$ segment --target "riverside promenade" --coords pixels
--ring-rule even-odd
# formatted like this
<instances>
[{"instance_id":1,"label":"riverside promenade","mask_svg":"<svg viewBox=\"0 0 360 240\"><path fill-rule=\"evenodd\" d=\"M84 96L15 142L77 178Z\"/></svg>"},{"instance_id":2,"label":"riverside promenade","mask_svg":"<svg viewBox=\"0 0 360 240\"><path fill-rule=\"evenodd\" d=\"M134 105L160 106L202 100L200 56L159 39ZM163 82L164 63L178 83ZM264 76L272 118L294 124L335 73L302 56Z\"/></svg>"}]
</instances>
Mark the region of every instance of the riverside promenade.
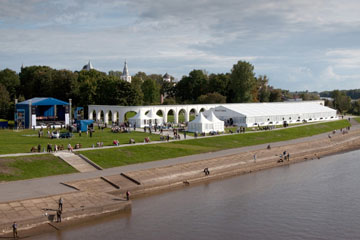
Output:
<instances>
[{"instance_id":1,"label":"riverside promenade","mask_svg":"<svg viewBox=\"0 0 360 240\"><path fill-rule=\"evenodd\" d=\"M62 184L62 183L87 179L118 174L125 172L142 170L161 167L174 165L184 163L221 157L252 151L261 150L266 148L268 144L258 145L224 150L175 158L143 163L111 168L107 169L88 172L51 176L48 177L0 183L0 203L4 202L55 195L74 192L77 191ZM280 142L271 143L271 147L276 147L306 142L318 139L327 139L329 133L324 133L322 134ZM360 124L351 118L351 132L360 128ZM24 154L11 154L11 156L26 155ZM93 148L81 149L82 150L89 150ZM125 146L134 146L132 145L122 145ZM151 142L155 144L159 142ZM106 147L110 149L114 147Z\"/></svg>"},{"instance_id":2,"label":"riverside promenade","mask_svg":"<svg viewBox=\"0 0 360 240\"><path fill-rule=\"evenodd\" d=\"M203 181L255 171L300 161L317 158L327 155L360 148L360 129L358 124L347 134L335 133L332 138L327 137L329 133L283 142L271 143L271 150L266 149L267 144L227 150L211 153L201 154L178 158L95 171L11 182L0 184L1 199L0 204L0 226L3 232L9 232L12 220L20 222L23 228L36 226L40 224L48 223L48 218L57 207L57 201L61 196L64 200L66 222L75 219L125 210L130 208L130 202L124 200L124 192L129 189L134 195L191 184L199 181ZM291 153L291 162L278 163L279 156L285 149ZM205 176L202 170L208 167L211 172L210 176ZM252 158L254 153L257 157L256 161Z\"/></svg>"}]
</instances>

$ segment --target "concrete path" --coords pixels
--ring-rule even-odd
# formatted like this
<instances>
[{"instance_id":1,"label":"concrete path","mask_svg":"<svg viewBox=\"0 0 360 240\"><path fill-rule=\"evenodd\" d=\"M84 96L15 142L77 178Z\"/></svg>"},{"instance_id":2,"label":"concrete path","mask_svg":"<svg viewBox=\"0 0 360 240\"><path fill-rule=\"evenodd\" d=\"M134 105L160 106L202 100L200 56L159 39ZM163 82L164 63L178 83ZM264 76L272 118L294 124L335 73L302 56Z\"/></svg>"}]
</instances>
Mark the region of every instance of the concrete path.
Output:
<instances>
[{"instance_id":1,"label":"concrete path","mask_svg":"<svg viewBox=\"0 0 360 240\"><path fill-rule=\"evenodd\" d=\"M73 152L93 150L104 149L115 148L128 147L141 145L156 144L165 143L168 141L152 141L148 143L143 142L139 142L134 144L124 144L117 146L104 146L100 148L96 147L92 148L88 148L74 149ZM10 157L23 156L32 155L45 154L49 154L46 152L42 152L40 153L22 153L8 154L4 154L0 155L0 159L2 157ZM205 138L222 137L220 136L232 135L229 133L225 134L223 134L211 136L199 136L198 139ZM181 135L181 141L184 141L194 139L194 137L189 135L186 136L186 139L183 138L183 134L179 134ZM355 127L360 124L352 118L354 116L350 116L351 120L351 124ZM324 123L324 121L322 122L317 122L302 124L301 126L309 125L318 124ZM262 130L260 131L249 131L244 134L251 134L259 132L265 132ZM271 130L272 131L273 131L283 130L285 128L278 128ZM298 125L293 125L295 126L290 126L286 128L291 128L298 127L300 126ZM136 131L140 132L143 131L141 128L137 128ZM171 140L168 142L178 141L180 140ZM159 134L159 132L154 133L153 131L153 134ZM166 137L167 133L163 135ZM169 132L173 133L170 129ZM347 117L343 119L347 119L349 117ZM171 137L174 135L168 135Z\"/></svg>"},{"instance_id":2,"label":"concrete path","mask_svg":"<svg viewBox=\"0 0 360 240\"><path fill-rule=\"evenodd\" d=\"M71 152L64 151L60 151L52 154L62 159L78 171L82 173L83 172L87 172L96 171L97 169L86 161L75 154Z\"/></svg>"},{"instance_id":3,"label":"concrete path","mask_svg":"<svg viewBox=\"0 0 360 240\"><path fill-rule=\"evenodd\" d=\"M12 201L16 200L32 198L64 193L76 191L73 189L60 184L66 182L79 180L104 176L108 176L130 171L140 170L158 167L174 165L175 164L220 157L249 151L265 149L268 144L262 144L260 145L230 149L219 151L169 159L138 164L135 164L96 171L53 176L35 179L14 181L10 182L0 183L0 202ZM327 138L329 133L324 133L318 135L275 143L271 143L271 146L281 146L303 142L316 139ZM351 129L359 129L360 125L356 121Z\"/></svg>"}]
</instances>

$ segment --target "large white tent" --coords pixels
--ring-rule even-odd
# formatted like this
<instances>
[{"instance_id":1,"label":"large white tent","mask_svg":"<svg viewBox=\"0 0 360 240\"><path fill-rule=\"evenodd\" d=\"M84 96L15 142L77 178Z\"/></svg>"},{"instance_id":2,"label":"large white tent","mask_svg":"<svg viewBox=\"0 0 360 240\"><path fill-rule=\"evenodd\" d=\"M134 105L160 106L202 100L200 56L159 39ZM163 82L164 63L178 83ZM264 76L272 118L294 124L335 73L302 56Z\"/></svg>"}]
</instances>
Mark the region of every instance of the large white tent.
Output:
<instances>
[{"instance_id":1,"label":"large white tent","mask_svg":"<svg viewBox=\"0 0 360 240\"><path fill-rule=\"evenodd\" d=\"M211 122L212 122L213 126L213 129L211 130L218 132L224 132L224 121L220 120L215 116L213 111L209 111L207 115L206 116L204 112L204 114L207 119Z\"/></svg>"},{"instance_id":2,"label":"large white tent","mask_svg":"<svg viewBox=\"0 0 360 240\"><path fill-rule=\"evenodd\" d=\"M136 125L136 127L140 128L147 127L149 126L149 122L150 118L147 116L145 114L142 110L138 110L140 111L133 117L129 119L129 123L133 126Z\"/></svg>"},{"instance_id":3,"label":"large white tent","mask_svg":"<svg viewBox=\"0 0 360 240\"><path fill-rule=\"evenodd\" d=\"M154 112L152 111L154 110L150 110L146 115L150 120L150 123L153 125L158 124L156 125L161 125L163 122L163 118L159 116Z\"/></svg>"},{"instance_id":4,"label":"large white tent","mask_svg":"<svg viewBox=\"0 0 360 240\"><path fill-rule=\"evenodd\" d=\"M296 123L317 121L332 120L337 119L336 110L326 107L322 105L323 101L307 101L305 102L288 102L266 103L257 103L235 104L226 104L212 108L204 113L205 115L209 115L210 111L214 112L215 116L221 120L225 121L226 124L248 127L256 126L277 125L285 123Z\"/></svg>"},{"instance_id":5,"label":"large white tent","mask_svg":"<svg viewBox=\"0 0 360 240\"><path fill-rule=\"evenodd\" d=\"M213 131L213 123L204 117L203 113L201 111L196 118L192 121L188 123L188 131L191 132L204 133L208 133L211 131Z\"/></svg>"}]
</instances>

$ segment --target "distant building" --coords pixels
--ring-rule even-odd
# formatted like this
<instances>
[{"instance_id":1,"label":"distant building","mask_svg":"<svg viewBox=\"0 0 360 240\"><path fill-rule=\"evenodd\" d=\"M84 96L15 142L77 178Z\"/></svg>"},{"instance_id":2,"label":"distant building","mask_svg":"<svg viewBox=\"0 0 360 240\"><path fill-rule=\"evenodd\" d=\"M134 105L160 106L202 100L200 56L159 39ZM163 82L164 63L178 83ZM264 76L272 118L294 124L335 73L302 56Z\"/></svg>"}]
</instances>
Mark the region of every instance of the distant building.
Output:
<instances>
[{"instance_id":1,"label":"distant building","mask_svg":"<svg viewBox=\"0 0 360 240\"><path fill-rule=\"evenodd\" d=\"M83 70L89 71L93 69L94 69L94 68L90 60L89 60L88 64L84 65L82 69Z\"/></svg>"},{"instance_id":2,"label":"distant building","mask_svg":"<svg viewBox=\"0 0 360 240\"><path fill-rule=\"evenodd\" d=\"M168 73L164 73L166 74L163 76L163 81L167 82L171 82L171 77Z\"/></svg>"},{"instance_id":3,"label":"distant building","mask_svg":"<svg viewBox=\"0 0 360 240\"><path fill-rule=\"evenodd\" d=\"M125 60L123 72L121 77L120 78L125 81L130 82L131 82L131 75L130 77L129 73L126 60Z\"/></svg>"}]
</instances>

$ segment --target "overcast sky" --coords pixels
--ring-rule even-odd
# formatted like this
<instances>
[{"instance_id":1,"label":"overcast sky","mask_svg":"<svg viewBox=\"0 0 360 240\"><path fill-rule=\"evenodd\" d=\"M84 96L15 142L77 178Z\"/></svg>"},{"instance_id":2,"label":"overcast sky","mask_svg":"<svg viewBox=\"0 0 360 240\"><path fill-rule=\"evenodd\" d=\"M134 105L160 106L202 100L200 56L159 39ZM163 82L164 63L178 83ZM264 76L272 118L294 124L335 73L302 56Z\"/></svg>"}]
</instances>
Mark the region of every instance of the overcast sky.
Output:
<instances>
[{"instance_id":1,"label":"overcast sky","mask_svg":"<svg viewBox=\"0 0 360 240\"><path fill-rule=\"evenodd\" d=\"M268 75L271 85L284 89L317 91L337 89L349 89L360 88L360 2L356 0L279 0L275 1L267 0L124 0L120 1L106 0L99 1L91 0L0 0L0 69L8 68L19 71L21 65L45 65L58 69L80 70L90 59L95 68L101 71L118 70L122 71L124 59L127 60L130 73L134 74L139 71L162 74L167 72L179 79L194 69L203 69L210 73L229 73L233 65L239 60L247 61L254 65L256 75Z\"/></svg>"}]
</instances>

